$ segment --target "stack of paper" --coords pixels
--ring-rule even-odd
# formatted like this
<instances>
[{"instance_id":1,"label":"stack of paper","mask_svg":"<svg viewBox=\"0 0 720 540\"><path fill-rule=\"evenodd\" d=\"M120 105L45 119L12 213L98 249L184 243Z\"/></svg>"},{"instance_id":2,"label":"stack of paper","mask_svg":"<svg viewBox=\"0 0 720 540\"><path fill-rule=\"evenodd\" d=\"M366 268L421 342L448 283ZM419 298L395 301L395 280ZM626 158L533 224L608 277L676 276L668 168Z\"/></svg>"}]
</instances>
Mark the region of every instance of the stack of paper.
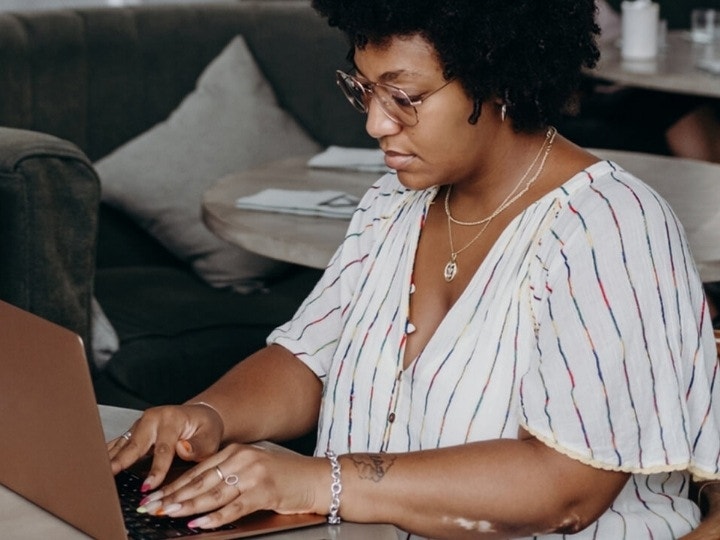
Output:
<instances>
[{"instance_id":1,"label":"stack of paper","mask_svg":"<svg viewBox=\"0 0 720 540\"><path fill-rule=\"evenodd\" d=\"M329 190L315 191L304 191L277 189L267 189L254 195L238 198L235 204L237 208L250 210L254 210L302 215L349 219L352 215L359 201L357 197L338 191Z\"/></svg>"},{"instance_id":2,"label":"stack of paper","mask_svg":"<svg viewBox=\"0 0 720 540\"><path fill-rule=\"evenodd\" d=\"M325 151L312 157L308 162L308 166L318 168L329 168L354 170L368 172L374 172L385 173L391 171L384 163L384 156L382 151L378 149L351 148L335 146L329 146Z\"/></svg>"}]
</instances>

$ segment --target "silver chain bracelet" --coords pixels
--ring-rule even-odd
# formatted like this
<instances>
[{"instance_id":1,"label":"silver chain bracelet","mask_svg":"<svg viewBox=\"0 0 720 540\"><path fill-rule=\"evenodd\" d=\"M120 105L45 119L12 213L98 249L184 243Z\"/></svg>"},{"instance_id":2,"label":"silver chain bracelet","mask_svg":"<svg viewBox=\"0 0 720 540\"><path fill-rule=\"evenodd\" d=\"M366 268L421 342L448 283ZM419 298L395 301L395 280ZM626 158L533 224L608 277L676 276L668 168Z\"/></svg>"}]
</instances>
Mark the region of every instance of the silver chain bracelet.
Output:
<instances>
[{"instance_id":1,"label":"silver chain bracelet","mask_svg":"<svg viewBox=\"0 0 720 540\"><path fill-rule=\"evenodd\" d=\"M329 508L329 512L327 520L329 524L340 524L342 519L338 516L340 505L340 495L342 491L341 474L341 468L336 454L332 451L327 451L325 455L331 464L331 475L332 479L331 490L331 502Z\"/></svg>"}]
</instances>

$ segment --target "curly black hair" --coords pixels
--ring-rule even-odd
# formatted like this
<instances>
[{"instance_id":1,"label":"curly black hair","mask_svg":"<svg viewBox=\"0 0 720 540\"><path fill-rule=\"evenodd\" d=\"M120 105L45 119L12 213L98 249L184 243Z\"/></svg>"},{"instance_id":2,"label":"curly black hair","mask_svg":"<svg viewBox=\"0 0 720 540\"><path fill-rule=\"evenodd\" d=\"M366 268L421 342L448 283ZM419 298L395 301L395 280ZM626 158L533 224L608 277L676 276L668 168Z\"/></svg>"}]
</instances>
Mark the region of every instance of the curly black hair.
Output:
<instances>
[{"instance_id":1,"label":"curly black hair","mask_svg":"<svg viewBox=\"0 0 720 540\"><path fill-rule=\"evenodd\" d=\"M497 97L507 105L507 113L517 131L533 132L558 122L580 82L583 67L593 68L599 57L595 39L600 30L595 21L595 0L313 0L312 5L330 24L345 33L351 45L350 60L355 48L361 49L369 43L382 44L394 36L421 35L436 48L446 79L457 78L476 105L476 112L468 120L476 123L480 103Z\"/></svg>"}]
</instances>

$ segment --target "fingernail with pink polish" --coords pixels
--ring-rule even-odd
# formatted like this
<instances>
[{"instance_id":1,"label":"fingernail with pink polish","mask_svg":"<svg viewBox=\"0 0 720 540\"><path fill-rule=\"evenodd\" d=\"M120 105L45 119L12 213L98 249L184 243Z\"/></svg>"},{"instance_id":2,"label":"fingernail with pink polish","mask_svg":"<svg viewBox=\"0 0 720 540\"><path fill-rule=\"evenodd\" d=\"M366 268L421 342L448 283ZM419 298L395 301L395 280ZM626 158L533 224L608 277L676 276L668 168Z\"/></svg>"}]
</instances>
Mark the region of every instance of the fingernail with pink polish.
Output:
<instances>
[{"instance_id":1,"label":"fingernail with pink polish","mask_svg":"<svg viewBox=\"0 0 720 540\"><path fill-rule=\"evenodd\" d=\"M206 516L202 516L202 517L197 518L189 522L188 522L187 526L192 529L201 528L205 526L210 523L210 518Z\"/></svg>"},{"instance_id":2,"label":"fingernail with pink polish","mask_svg":"<svg viewBox=\"0 0 720 540\"><path fill-rule=\"evenodd\" d=\"M163 490L159 490L155 492L150 494L142 499L138 505L143 506L148 503L151 502L161 499L163 496Z\"/></svg>"},{"instance_id":3,"label":"fingernail with pink polish","mask_svg":"<svg viewBox=\"0 0 720 540\"><path fill-rule=\"evenodd\" d=\"M140 489L141 493L146 493L146 492L151 490L152 488L152 480L154 479L152 475L149 475L144 481Z\"/></svg>"}]
</instances>

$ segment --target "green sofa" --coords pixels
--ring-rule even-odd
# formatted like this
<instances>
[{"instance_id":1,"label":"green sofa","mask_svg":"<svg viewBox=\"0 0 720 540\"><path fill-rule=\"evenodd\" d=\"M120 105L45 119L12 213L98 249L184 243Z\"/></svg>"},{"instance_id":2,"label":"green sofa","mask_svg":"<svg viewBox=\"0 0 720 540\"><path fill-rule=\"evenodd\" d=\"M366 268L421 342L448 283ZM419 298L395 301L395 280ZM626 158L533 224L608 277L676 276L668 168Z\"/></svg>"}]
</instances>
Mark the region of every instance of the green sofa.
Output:
<instances>
[{"instance_id":1,"label":"green sofa","mask_svg":"<svg viewBox=\"0 0 720 540\"><path fill-rule=\"evenodd\" d=\"M199 76L235 35L242 35L262 74L271 85L279 104L318 145L373 146L363 128L363 118L350 108L334 83L334 69L347 67L347 43L302 0L240 1L230 3L71 9L0 13L0 297L79 332L85 338L89 356L94 353L91 302L95 295L120 342L102 369L90 362L100 403L143 408L153 404L181 402L205 387L249 353L263 346L269 330L288 319L319 277L319 270L285 265L256 291L246 294L208 284L184 261L119 208L99 201L103 182L97 162L167 118L193 90Z\"/></svg>"}]
</instances>

